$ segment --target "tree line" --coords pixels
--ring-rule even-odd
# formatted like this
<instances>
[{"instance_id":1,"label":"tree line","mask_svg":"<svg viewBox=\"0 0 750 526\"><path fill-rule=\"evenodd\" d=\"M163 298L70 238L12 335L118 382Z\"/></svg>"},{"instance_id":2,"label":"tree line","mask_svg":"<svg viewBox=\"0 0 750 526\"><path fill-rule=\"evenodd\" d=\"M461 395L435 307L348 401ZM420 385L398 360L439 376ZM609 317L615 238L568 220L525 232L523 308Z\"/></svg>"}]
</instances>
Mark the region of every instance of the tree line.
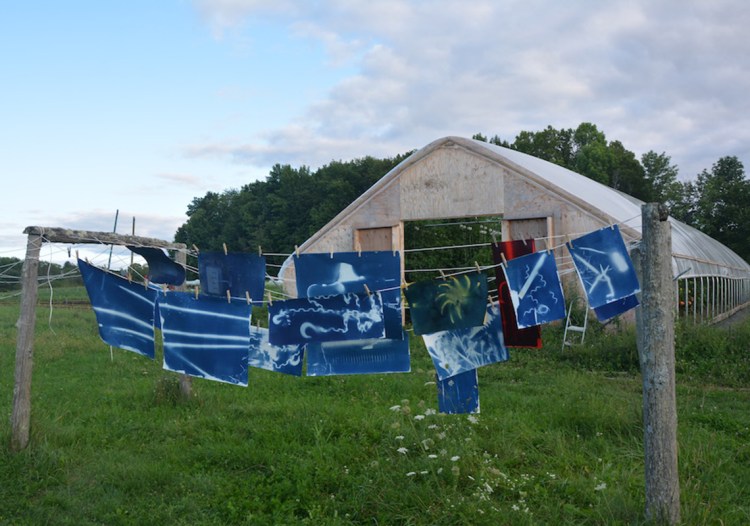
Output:
<instances>
[{"instance_id":1,"label":"tree line","mask_svg":"<svg viewBox=\"0 0 750 526\"><path fill-rule=\"evenodd\" d=\"M593 123L581 123L576 129L556 129L550 126L540 131L521 131L511 143L495 135L490 138L478 133L473 138L533 155L564 167L642 200L663 202L669 206L673 217L698 228L731 248L746 260L750 259L750 240L743 233L750 207L750 183L745 176L744 167L738 158L733 156L722 157L709 169L705 169L693 180L678 180L679 169L665 152L649 151L638 157L618 140L610 141ZM407 152L390 158L377 159L370 156L350 161L334 161L312 172L309 167L275 164L266 179L218 193L209 191L205 196L194 198L187 208L188 219L177 231L175 241L209 250L219 250L225 242L232 251L255 251L261 246L264 252L292 253L295 246L311 236L389 171L413 152Z\"/></svg>"}]
</instances>

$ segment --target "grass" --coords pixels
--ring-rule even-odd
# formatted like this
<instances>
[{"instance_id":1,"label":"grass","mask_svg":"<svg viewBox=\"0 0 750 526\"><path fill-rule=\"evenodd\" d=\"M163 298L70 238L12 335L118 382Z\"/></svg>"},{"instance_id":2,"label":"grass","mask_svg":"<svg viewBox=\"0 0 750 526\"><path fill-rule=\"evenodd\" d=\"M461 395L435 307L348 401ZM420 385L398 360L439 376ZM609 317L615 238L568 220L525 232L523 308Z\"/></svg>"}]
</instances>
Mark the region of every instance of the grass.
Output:
<instances>
[{"instance_id":1,"label":"grass","mask_svg":"<svg viewBox=\"0 0 750 526\"><path fill-rule=\"evenodd\" d=\"M78 291L55 290L51 322L48 307L39 307L35 353L31 444L18 455L8 452L17 306L0 306L0 524L452 524L643 524L644 492L640 374L631 331L591 329L587 345L560 352L561 330L545 326L543 350L511 350L511 361L479 370L482 413L476 416L437 415L434 370L421 341L413 338L411 374L294 378L253 369L248 389L195 379L193 398L183 402L175 375L141 356L109 348L99 340L92 311L64 308L54 301L77 297ZM750 524L750 364L747 347L750 325L728 329L679 327L677 355L681 498L684 524Z\"/></svg>"}]
</instances>

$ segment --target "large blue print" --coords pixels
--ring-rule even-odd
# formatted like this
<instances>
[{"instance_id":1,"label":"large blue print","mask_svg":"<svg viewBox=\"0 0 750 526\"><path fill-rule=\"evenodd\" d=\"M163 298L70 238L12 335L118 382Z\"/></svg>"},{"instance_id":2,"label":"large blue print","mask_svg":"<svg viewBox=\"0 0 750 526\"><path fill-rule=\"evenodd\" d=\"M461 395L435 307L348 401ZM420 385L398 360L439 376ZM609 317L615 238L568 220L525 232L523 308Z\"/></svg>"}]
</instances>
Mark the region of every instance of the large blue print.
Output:
<instances>
[{"instance_id":1,"label":"large blue print","mask_svg":"<svg viewBox=\"0 0 750 526\"><path fill-rule=\"evenodd\" d=\"M294 258L297 291L298 297L312 297L348 293L364 293L366 285L370 291L380 291L383 304L386 337L392 339L400 339L402 335L402 317L400 284L401 266L399 253L390 251L369 251L365 252L353 252L300 254Z\"/></svg>"}]
</instances>

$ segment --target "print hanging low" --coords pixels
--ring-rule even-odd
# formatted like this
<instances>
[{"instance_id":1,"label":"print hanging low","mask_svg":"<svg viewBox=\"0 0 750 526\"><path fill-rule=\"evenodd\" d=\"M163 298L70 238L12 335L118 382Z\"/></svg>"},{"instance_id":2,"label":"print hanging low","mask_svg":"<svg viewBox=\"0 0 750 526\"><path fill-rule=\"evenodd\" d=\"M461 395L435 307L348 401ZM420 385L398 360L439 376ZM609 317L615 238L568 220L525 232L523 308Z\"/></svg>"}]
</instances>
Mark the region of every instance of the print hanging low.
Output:
<instances>
[{"instance_id":1,"label":"print hanging low","mask_svg":"<svg viewBox=\"0 0 750 526\"><path fill-rule=\"evenodd\" d=\"M437 379L438 399L439 413L454 414L479 413L480 407L477 370L473 369L459 374L443 380Z\"/></svg>"},{"instance_id":2,"label":"print hanging low","mask_svg":"<svg viewBox=\"0 0 750 526\"><path fill-rule=\"evenodd\" d=\"M359 374L401 373L410 371L409 339L404 333L400 339L369 339L365 340L307 344L307 376L319 376Z\"/></svg>"},{"instance_id":3,"label":"print hanging low","mask_svg":"<svg viewBox=\"0 0 750 526\"><path fill-rule=\"evenodd\" d=\"M108 272L79 259L78 266L96 318L101 339L109 345L138 353L154 359L154 316L157 291Z\"/></svg>"},{"instance_id":4,"label":"print hanging low","mask_svg":"<svg viewBox=\"0 0 750 526\"><path fill-rule=\"evenodd\" d=\"M250 334L249 366L253 367L295 376L301 376L304 356L304 345L283 345L285 346L274 345L269 342L269 330L261 327L251 327Z\"/></svg>"},{"instance_id":5,"label":"print hanging low","mask_svg":"<svg viewBox=\"0 0 750 526\"><path fill-rule=\"evenodd\" d=\"M519 257L508 261L503 267L508 284L513 305L515 310L518 327L523 328L538 325L565 318L565 302L554 256L551 252L543 251Z\"/></svg>"},{"instance_id":6,"label":"print hanging low","mask_svg":"<svg viewBox=\"0 0 750 526\"><path fill-rule=\"evenodd\" d=\"M485 323L481 326L444 331L423 335L423 340L436 368L438 378L442 380L473 369L489 364L508 360L508 352L503 342L503 337L499 307L495 304L487 305L487 317Z\"/></svg>"}]
</instances>

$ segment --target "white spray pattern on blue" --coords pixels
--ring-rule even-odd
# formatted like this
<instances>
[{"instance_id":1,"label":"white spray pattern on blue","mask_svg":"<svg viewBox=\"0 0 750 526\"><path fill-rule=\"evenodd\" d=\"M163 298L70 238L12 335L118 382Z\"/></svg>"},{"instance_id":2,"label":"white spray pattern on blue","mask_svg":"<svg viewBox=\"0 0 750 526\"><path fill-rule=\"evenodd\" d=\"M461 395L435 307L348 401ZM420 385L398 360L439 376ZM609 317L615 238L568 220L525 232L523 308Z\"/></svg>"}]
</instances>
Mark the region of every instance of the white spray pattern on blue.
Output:
<instances>
[{"instance_id":1,"label":"white spray pattern on blue","mask_svg":"<svg viewBox=\"0 0 750 526\"><path fill-rule=\"evenodd\" d=\"M508 352L504 345L499 307L495 304L488 305L486 321L483 325L464 329L440 331L435 333L423 335L423 339L435 366L439 379L443 380L461 373L489 364L507 360Z\"/></svg>"},{"instance_id":2,"label":"white spray pattern on blue","mask_svg":"<svg viewBox=\"0 0 750 526\"><path fill-rule=\"evenodd\" d=\"M330 317L341 324L341 326L324 326L308 321L302 322L299 326L299 333L303 339L312 340L317 336L332 333L348 334L352 322L356 323L356 327L360 334L365 334L373 330L376 326L383 324L383 314L382 301L379 293L361 295L348 293L335 296L323 296L315 298L301 298L284 302L286 304L302 305L307 304L308 306L281 307L271 318L271 323L277 327L293 326L293 320L298 317L308 317L311 313ZM348 309L334 309L326 307L323 303L329 298L340 298L346 306L352 306ZM367 310L362 310L361 299L370 304Z\"/></svg>"},{"instance_id":3,"label":"white spray pattern on blue","mask_svg":"<svg viewBox=\"0 0 750 526\"><path fill-rule=\"evenodd\" d=\"M293 369L301 369L301 364L303 356L303 346L299 345L274 345L269 342L269 329L258 327L251 327L250 332L251 339L249 361L250 366L267 370L284 372Z\"/></svg>"},{"instance_id":4,"label":"white spray pattern on blue","mask_svg":"<svg viewBox=\"0 0 750 526\"><path fill-rule=\"evenodd\" d=\"M541 271L545 263L548 256L548 252L537 253L537 259L532 269L527 263L524 268L524 275L525 281L517 293L511 286L509 290L514 305L518 310L525 299L531 306L522 312L519 320L519 328L522 324L525 326L542 323L551 310L549 304L542 302L537 295L539 291L548 293L552 305L557 305L560 300L557 296L554 289L548 287L548 283ZM532 324L525 322L529 317L533 318L534 323ZM532 287L536 281L536 286Z\"/></svg>"}]
</instances>

